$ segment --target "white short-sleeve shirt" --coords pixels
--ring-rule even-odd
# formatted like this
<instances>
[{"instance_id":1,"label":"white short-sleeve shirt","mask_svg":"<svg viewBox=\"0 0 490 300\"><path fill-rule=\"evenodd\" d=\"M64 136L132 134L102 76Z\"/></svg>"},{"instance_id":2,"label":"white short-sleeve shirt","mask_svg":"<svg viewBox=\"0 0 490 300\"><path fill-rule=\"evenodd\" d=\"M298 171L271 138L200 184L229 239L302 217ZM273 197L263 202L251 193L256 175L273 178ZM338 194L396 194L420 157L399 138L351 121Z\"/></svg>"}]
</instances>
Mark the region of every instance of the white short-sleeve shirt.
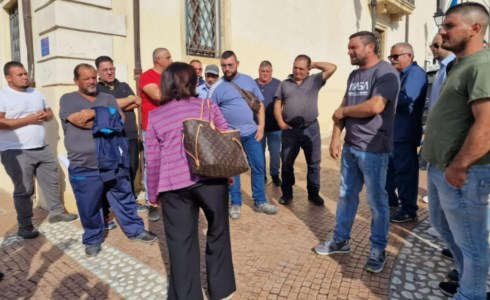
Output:
<instances>
[{"instance_id":1,"label":"white short-sleeve shirt","mask_svg":"<svg viewBox=\"0 0 490 300\"><path fill-rule=\"evenodd\" d=\"M49 107L44 96L40 92L33 88L29 88L24 92L17 91L7 86L0 90L0 112L5 113L5 118L10 119L18 119L45 109ZM37 124L24 126L14 129L0 129L0 151L16 149L32 149L42 147L46 145L45 138L46 134L45 129L43 124Z\"/></svg>"}]
</instances>

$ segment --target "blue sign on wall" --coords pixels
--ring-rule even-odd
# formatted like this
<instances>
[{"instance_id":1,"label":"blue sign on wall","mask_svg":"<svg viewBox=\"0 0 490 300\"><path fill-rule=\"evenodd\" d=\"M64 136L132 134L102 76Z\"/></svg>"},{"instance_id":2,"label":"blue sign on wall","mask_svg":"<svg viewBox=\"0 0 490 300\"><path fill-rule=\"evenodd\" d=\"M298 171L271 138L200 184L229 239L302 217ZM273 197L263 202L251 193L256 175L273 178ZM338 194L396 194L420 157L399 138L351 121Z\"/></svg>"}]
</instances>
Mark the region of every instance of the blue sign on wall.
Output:
<instances>
[{"instance_id":1,"label":"blue sign on wall","mask_svg":"<svg viewBox=\"0 0 490 300\"><path fill-rule=\"evenodd\" d=\"M49 43L49 37L48 37L41 39L41 51L42 57L46 56L50 54Z\"/></svg>"}]
</instances>

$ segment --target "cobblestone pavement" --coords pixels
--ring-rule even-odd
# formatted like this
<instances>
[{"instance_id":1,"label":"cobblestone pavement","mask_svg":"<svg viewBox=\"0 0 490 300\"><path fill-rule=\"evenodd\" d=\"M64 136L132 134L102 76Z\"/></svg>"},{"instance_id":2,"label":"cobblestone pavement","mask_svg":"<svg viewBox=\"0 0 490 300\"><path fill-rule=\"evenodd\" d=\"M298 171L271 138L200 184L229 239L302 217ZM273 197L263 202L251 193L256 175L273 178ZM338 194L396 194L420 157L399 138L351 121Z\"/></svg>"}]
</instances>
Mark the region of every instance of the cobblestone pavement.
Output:
<instances>
[{"instance_id":1,"label":"cobblestone pavement","mask_svg":"<svg viewBox=\"0 0 490 300\"><path fill-rule=\"evenodd\" d=\"M427 226L427 205L421 202L418 221L403 225L391 225L386 266L380 274L372 274L362 270L370 250L369 240L371 216L363 197L352 232L351 252L345 255L319 256L310 251L312 247L330 237L334 227L339 178L339 163L327 157L328 149L323 149L321 194L325 200L325 206L317 207L308 203L306 188L306 166L301 152L296 167L296 183L293 202L288 207L280 206L279 214L271 216L255 213L250 195L250 176L242 176L244 203L241 218L231 222L231 233L237 289L234 299L408 299L438 299L443 298L435 287L450 264L438 255L441 245L423 235ZM49 224L45 210L35 208L34 221L43 235L33 240L27 240L17 237L16 217L11 197L0 190L0 271L5 273L5 279L0 282L0 299L165 299L169 264L162 221L147 223L147 213L141 213L148 228L159 236L159 241L152 245L130 242L118 228L110 231L103 245L103 251L96 258L85 258L81 238L81 222ZM267 194L271 202L277 203L281 190L268 183ZM202 254L204 252L206 227L205 218L200 219L200 238ZM420 196L425 196L425 173L421 171ZM205 264L202 258L203 288L206 292ZM426 281L427 285L422 286L418 283Z\"/></svg>"}]
</instances>

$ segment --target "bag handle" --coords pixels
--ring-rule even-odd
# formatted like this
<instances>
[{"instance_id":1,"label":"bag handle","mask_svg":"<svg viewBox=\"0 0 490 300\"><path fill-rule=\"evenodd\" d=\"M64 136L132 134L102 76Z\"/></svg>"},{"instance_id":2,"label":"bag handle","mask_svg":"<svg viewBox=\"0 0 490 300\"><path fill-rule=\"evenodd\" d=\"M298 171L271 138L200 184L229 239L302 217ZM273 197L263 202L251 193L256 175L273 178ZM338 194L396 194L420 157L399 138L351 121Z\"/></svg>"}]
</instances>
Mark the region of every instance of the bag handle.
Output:
<instances>
[{"instance_id":1,"label":"bag handle","mask_svg":"<svg viewBox=\"0 0 490 300\"><path fill-rule=\"evenodd\" d=\"M208 117L208 121L212 129L216 128L215 127L213 119L213 115L211 111L211 99L209 98L206 99L202 98L200 115L200 119L203 120L204 109L204 105L205 101L207 105Z\"/></svg>"}]
</instances>

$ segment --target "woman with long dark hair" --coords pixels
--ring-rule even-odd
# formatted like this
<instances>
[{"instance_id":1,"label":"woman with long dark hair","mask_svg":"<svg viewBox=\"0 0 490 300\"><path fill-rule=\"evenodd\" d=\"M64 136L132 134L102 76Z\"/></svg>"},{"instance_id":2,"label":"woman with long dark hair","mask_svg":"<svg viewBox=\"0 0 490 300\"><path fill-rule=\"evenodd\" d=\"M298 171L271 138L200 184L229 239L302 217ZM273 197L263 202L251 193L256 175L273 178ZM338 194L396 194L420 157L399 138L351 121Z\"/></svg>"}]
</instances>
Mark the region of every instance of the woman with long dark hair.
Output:
<instances>
[{"instance_id":1,"label":"woman with long dark hair","mask_svg":"<svg viewBox=\"0 0 490 300\"><path fill-rule=\"evenodd\" d=\"M197 80L195 70L186 63L177 62L171 64L163 73L161 79L161 106L151 111L145 139L147 166L147 183L149 199L154 199L162 205L163 219L170 260L170 273L168 299L203 299L200 275L199 235L198 231L199 207L204 211L208 224L206 251L206 261L208 288L210 299L220 299L230 296L236 289L232 260L228 213L228 179L207 179L193 176L182 143L183 120L190 118L200 118L203 99L194 98ZM210 106L204 104L203 119L208 119L210 114L217 128L225 131L228 126L218 107L211 101Z\"/></svg>"}]
</instances>

